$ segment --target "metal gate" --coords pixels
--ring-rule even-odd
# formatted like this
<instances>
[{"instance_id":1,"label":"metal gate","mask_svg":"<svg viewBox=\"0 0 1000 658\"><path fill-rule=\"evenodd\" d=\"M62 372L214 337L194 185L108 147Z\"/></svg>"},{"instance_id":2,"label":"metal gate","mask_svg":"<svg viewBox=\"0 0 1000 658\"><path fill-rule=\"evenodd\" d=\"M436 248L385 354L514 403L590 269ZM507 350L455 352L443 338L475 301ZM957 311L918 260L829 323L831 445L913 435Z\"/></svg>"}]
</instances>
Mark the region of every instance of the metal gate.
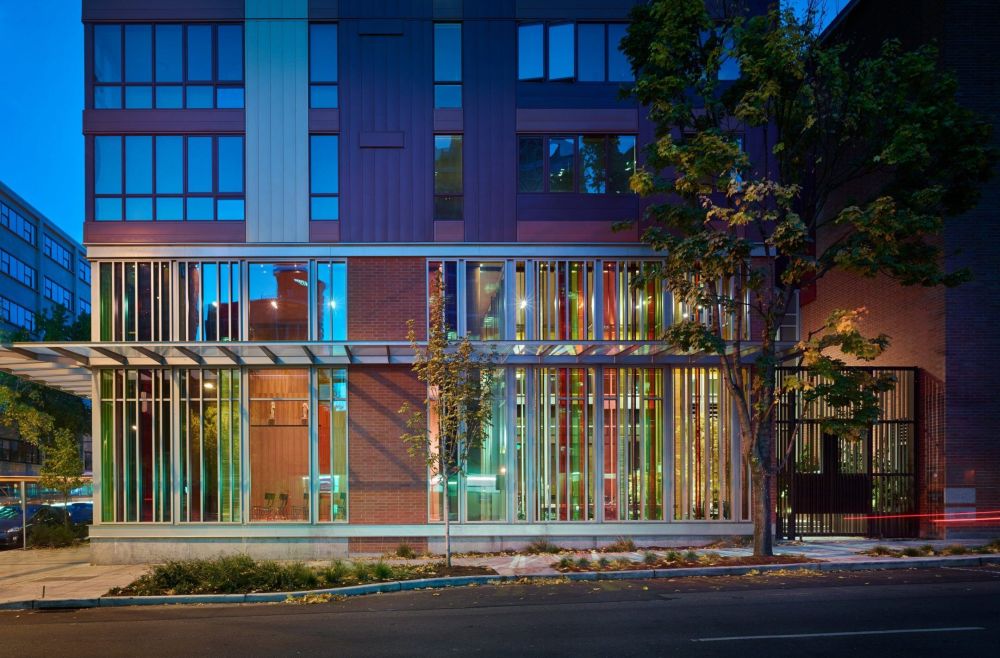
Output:
<instances>
[{"instance_id":1,"label":"metal gate","mask_svg":"<svg viewBox=\"0 0 1000 658\"><path fill-rule=\"evenodd\" d=\"M795 391L783 395L777 417L778 458L786 461L778 476L778 498L777 533L779 537L828 536L915 537L919 530L916 490L916 369L870 368L873 372L895 375L896 386L881 396L881 419L868 428L861 438L840 438L822 433L819 419L826 414L822 407L805 414Z\"/></svg>"}]
</instances>

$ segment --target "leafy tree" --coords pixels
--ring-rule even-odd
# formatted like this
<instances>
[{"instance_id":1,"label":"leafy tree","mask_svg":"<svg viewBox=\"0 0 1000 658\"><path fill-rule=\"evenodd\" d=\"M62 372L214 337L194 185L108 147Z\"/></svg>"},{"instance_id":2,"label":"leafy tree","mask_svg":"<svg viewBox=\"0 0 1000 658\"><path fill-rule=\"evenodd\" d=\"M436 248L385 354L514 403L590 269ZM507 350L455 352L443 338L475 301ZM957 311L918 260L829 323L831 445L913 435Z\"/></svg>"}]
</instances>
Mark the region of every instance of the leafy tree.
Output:
<instances>
[{"instance_id":1,"label":"leafy tree","mask_svg":"<svg viewBox=\"0 0 1000 658\"><path fill-rule=\"evenodd\" d=\"M492 420L492 401L496 356L494 352L477 353L467 336L458 341L450 341L444 313L445 291L443 281L438 275L434 282L434 291L429 300L430 324L426 346L421 345L417 338L414 319L408 322L408 338L415 352L413 372L427 386L427 395L421 408L415 410L408 402L402 406L399 413L406 415L407 432L401 437L410 455L424 460L432 478L442 482L447 565L451 567L451 546L448 483L454 480L460 484L466 474L469 454L482 446L488 438Z\"/></svg>"},{"instance_id":2,"label":"leafy tree","mask_svg":"<svg viewBox=\"0 0 1000 658\"><path fill-rule=\"evenodd\" d=\"M824 401L823 431L843 436L857 435L878 417L878 395L894 383L862 371L846 369L844 357L873 360L887 348L889 336L866 337L859 328L864 308L839 309L820 327L812 328L797 346L785 351L775 339L799 292L836 269L866 277L883 275L904 285L956 286L968 278L968 271L945 272L939 238L944 221L972 208L997 156L987 148L990 127L956 103L956 79L938 68L936 50L930 45L905 53L896 41L886 41L873 57L851 56L848 46L820 40L812 7L801 17L786 9L749 17L742 2L719 1L710 12L703 0L655 0L635 7L624 47L637 79L630 91L647 108L656 128L655 141L645 147L646 163L631 179L632 190L653 200L646 213L643 240L666 256L645 275L661 279L692 312L669 329L665 340L682 349L716 356L722 379L735 402L743 457L752 471L755 555L772 554L773 483L781 461L775 450L775 411L783 391L795 391L808 404ZM753 128L765 137L761 157L750 161L735 133ZM731 58L738 60L742 74L736 82L719 81L719 70ZM782 362L800 364L802 374L780 378L777 368Z\"/></svg>"},{"instance_id":3,"label":"leafy tree","mask_svg":"<svg viewBox=\"0 0 1000 658\"><path fill-rule=\"evenodd\" d=\"M71 492L84 484L82 477L84 466L79 450L79 445L74 434L65 428L60 428L55 431L54 439L44 448L44 457L40 472L40 483L42 487L57 491L62 495L65 506L66 514L64 519L65 525L69 528L70 522L68 511L68 506Z\"/></svg>"}]
</instances>

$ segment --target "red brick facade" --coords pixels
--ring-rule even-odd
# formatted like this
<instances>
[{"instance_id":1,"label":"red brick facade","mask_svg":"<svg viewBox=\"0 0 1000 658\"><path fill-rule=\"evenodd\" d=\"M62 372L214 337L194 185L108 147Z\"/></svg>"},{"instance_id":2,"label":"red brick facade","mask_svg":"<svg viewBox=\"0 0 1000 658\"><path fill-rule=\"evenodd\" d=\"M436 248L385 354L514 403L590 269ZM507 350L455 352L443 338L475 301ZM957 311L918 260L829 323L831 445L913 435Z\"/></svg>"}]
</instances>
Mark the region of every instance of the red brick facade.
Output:
<instances>
[{"instance_id":1,"label":"red brick facade","mask_svg":"<svg viewBox=\"0 0 1000 658\"><path fill-rule=\"evenodd\" d=\"M427 479L425 466L420 459L409 456L400 436L406 430L404 417L397 412L405 402L420 406L425 398L425 388L406 366L359 366L351 369L349 379L349 460L350 522L354 524L374 524L425 523L427 519Z\"/></svg>"},{"instance_id":2,"label":"red brick facade","mask_svg":"<svg viewBox=\"0 0 1000 658\"><path fill-rule=\"evenodd\" d=\"M379 340L392 341L405 340L407 335L407 321L411 319L416 321L418 337L423 338L426 332L426 267L424 258L404 257L360 257L350 259L348 270L348 336L350 340Z\"/></svg>"}]
</instances>

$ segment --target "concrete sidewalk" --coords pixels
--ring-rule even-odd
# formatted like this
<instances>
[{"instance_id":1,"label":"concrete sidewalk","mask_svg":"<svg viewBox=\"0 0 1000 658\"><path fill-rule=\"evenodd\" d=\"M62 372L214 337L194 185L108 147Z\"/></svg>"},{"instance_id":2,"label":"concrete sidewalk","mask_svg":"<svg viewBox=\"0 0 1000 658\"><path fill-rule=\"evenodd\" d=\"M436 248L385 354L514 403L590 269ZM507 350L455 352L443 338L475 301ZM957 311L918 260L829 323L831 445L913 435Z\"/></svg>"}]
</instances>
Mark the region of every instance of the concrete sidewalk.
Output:
<instances>
[{"instance_id":1,"label":"concrete sidewalk","mask_svg":"<svg viewBox=\"0 0 1000 658\"><path fill-rule=\"evenodd\" d=\"M17 601L52 599L96 599L107 593L110 589L127 585L147 570L150 565L90 565L88 545L66 549L0 550L0 605ZM927 540L881 541L852 538L801 541L776 544L776 554L803 556L827 563L843 563L845 567L889 562L906 563L911 558L876 557L862 554L878 544L896 549L928 545L938 548L958 544L970 547L982 545L985 541L931 541ZM562 575L550 566L564 556L585 557L594 561L603 556L611 560L622 558L635 562L642 562L645 550L641 548L633 552L601 553L594 551L575 551L571 553L530 555L491 555L460 557L454 559L455 564L488 566L504 577ZM728 548L698 548L696 552L712 552L729 557L744 557L752 554L750 547ZM436 557L411 560L386 558L386 562L415 564L440 559ZM960 556L935 558L935 560L956 560ZM708 567L723 570L729 567ZM915 567L921 562L913 561ZM663 554L665 550L654 551Z\"/></svg>"}]
</instances>

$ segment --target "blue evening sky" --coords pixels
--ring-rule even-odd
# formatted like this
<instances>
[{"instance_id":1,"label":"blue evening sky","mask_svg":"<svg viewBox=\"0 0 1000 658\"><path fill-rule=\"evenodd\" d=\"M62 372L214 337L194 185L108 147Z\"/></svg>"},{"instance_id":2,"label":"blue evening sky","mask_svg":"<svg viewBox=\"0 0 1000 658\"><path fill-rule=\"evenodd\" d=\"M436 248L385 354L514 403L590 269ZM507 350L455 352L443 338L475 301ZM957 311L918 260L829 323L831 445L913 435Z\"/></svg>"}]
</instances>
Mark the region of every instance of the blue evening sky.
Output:
<instances>
[{"instance_id":1,"label":"blue evening sky","mask_svg":"<svg viewBox=\"0 0 1000 658\"><path fill-rule=\"evenodd\" d=\"M36 208L79 241L82 235L84 192L83 139L81 132L81 116L83 104L83 42L79 0L0 0L0 61L3 65L2 88L0 92L0 179ZM825 0L828 20L849 0ZM798 8L806 5L807 0L787 0Z\"/></svg>"}]
</instances>

